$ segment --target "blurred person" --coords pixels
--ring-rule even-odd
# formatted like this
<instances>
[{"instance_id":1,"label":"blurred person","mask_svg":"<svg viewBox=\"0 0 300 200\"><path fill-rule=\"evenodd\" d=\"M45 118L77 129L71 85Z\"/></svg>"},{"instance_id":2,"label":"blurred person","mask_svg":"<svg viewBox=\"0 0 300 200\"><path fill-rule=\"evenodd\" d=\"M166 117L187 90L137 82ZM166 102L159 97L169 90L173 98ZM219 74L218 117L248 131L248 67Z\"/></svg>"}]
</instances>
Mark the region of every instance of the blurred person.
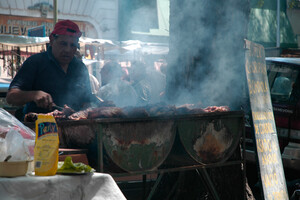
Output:
<instances>
[{"instance_id":1,"label":"blurred person","mask_svg":"<svg viewBox=\"0 0 300 200\"><path fill-rule=\"evenodd\" d=\"M26 104L23 113L25 114L30 112L41 113L46 113L53 110L52 106L56 105L61 106L67 105L77 111L89 105L96 100L94 99L92 94L87 67L83 63L74 56L79 45L79 39L82 35L77 24L69 20L64 20L56 23L54 29L49 36L50 44L46 52L39 53L31 56L25 61L11 83L6 97L7 103L20 106Z\"/></svg>"},{"instance_id":2,"label":"blurred person","mask_svg":"<svg viewBox=\"0 0 300 200\"><path fill-rule=\"evenodd\" d=\"M100 84L96 77L90 73L89 72L89 77L91 88L92 93L96 95L97 95L98 91L100 87ZM82 61L82 59L83 55L81 54L79 50L77 50L74 56L78 59Z\"/></svg>"},{"instance_id":3,"label":"blurred person","mask_svg":"<svg viewBox=\"0 0 300 200\"><path fill-rule=\"evenodd\" d=\"M146 69L147 76L147 80L148 78L151 85L151 93L152 98L151 99L151 103L157 103L162 101L163 96L166 86L166 75L160 71L160 68L155 68L153 63L149 63L149 64ZM150 65L152 64L152 66Z\"/></svg>"},{"instance_id":4,"label":"blurred person","mask_svg":"<svg viewBox=\"0 0 300 200\"><path fill-rule=\"evenodd\" d=\"M101 73L101 82L102 80L101 86L98 92L99 97L105 101L112 101L114 102L116 106L122 107L129 106L135 106L137 102L137 95L134 89L130 84L130 83L125 80L122 79L123 75L122 67L117 62L111 61L107 63L106 63L101 70L100 75Z\"/></svg>"},{"instance_id":5,"label":"blurred person","mask_svg":"<svg viewBox=\"0 0 300 200\"><path fill-rule=\"evenodd\" d=\"M122 75L122 71L121 67L117 62L113 61L108 61L110 62L105 63L100 72L101 78L101 86L104 86L109 83L114 81L115 80L119 80Z\"/></svg>"},{"instance_id":6,"label":"blurred person","mask_svg":"<svg viewBox=\"0 0 300 200\"><path fill-rule=\"evenodd\" d=\"M122 67L123 74L122 79L123 80L129 82L130 82L130 80L129 71L127 67Z\"/></svg>"},{"instance_id":7,"label":"blurred person","mask_svg":"<svg viewBox=\"0 0 300 200\"><path fill-rule=\"evenodd\" d=\"M130 81L138 96L138 100L137 105L142 106L152 103L153 99L152 98L152 92L151 83L149 79L147 77L146 67L145 63L144 63L140 61L133 61L131 65L131 68L129 73L130 77Z\"/></svg>"},{"instance_id":8,"label":"blurred person","mask_svg":"<svg viewBox=\"0 0 300 200\"><path fill-rule=\"evenodd\" d=\"M97 95L100 88L100 84L96 77L93 75L89 73L90 84L91 86L91 90L93 94Z\"/></svg>"},{"instance_id":9,"label":"blurred person","mask_svg":"<svg viewBox=\"0 0 300 200\"><path fill-rule=\"evenodd\" d=\"M164 79L163 91L160 93L160 98L161 100L165 98L166 83L166 79L167 75L166 77L167 71L167 63L165 62L163 62L161 66L160 64L159 70L162 74L164 76L163 80Z\"/></svg>"},{"instance_id":10,"label":"blurred person","mask_svg":"<svg viewBox=\"0 0 300 200\"><path fill-rule=\"evenodd\" d=\"M159 68L160 68L160 72L164 74L166 77L167 71L167 62L166 64L165 62L161 64Z\"/></svg>"}]
</instances>

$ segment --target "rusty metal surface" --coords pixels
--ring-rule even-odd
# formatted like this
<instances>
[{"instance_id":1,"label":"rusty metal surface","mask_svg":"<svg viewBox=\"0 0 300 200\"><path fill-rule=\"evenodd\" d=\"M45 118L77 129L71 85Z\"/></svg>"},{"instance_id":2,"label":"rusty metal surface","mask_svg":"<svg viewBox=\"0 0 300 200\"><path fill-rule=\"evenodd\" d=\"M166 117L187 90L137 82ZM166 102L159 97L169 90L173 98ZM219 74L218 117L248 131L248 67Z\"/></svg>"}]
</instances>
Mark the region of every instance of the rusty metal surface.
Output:
<instances>
[{"instance_id":1,"label":"rusty metal surface","mask_svg":"<svg viewBox=\"0 0 300 200\"><path fill-rule=\"evenodd\" d=\"M240 118L231 116L227 116L223 115L218 119L196 119L187 120L183 119L177 123L178 129L178 133L183 146L188 154L196 161L203 164L224 162L231 156L233 152L236 148L239 142L242 133L243 125L243 118Z\"/></svg>"},{"instance_id":2,"label":"rusty metal surface","mask_svg":"<svg viewBox=\"0 0 300 200\"><path fill-rule=\"evenodd\" d=\"M60 126L58 130L60 135L61 135L63 141L59 142L61 143L60 147L61 145L62 147L62 142L64 142L64 145L70 148L87 148L89 144L91 144L95 138L96 137L96 133L94 129L94 126L86 125L80 125L76 126Z\"/></svg>"},{"instance_id":3,"label":"rusty metal surface","mask_svg":"<svg viewBox=\"0 0 300 200\"><path fill-rule=\"evenodd\" d=\"M153 121L148 121L131 122L113 123L108 123L103 126L103 143L107 153L114 162L122 169L129 172L146 171L155 169L161 165L168 155L173 145L175 136L174 125L174 121Z\"/></svg>"},{"instance_id":4,"label":"rusty metal surface","mask_svg":"<svg viewBox=\"0 0 300 200\"><path fill-rule=\"evenodd\" d=\"M57 122L58 127L59 141L59 147L62 148L87 148L88 145L94 140L96 136L95 127L96 126L95 122L91 121L92 120L86 121L84 119L84 123L83 121L69 121ZM35 123L33 122L24 122L24 126L25 125L35 131Z\"/></svg>"}]
</instances>

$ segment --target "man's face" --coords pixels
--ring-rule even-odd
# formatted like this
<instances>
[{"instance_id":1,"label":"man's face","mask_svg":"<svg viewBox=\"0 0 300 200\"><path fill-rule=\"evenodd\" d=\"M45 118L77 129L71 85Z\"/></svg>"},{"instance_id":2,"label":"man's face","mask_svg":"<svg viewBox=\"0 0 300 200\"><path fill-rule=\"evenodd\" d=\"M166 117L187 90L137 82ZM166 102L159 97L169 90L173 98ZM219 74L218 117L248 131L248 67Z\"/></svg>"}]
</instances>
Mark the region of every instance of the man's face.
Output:
<instances>
[{"instance_id":1,"label":"man's face","mask_svg":"<svg viewBox=\"0 0 300 200\"><path fill-rule=\"evenodd\" d=\"M60 65L67 65L70 63L74 56L77 50L78 42L78 38L73 36L60 35L55 38L53 38L50 42L51 47L52 45L52 53L57 61L58 61Z\"/></svg>"}]
</instances>

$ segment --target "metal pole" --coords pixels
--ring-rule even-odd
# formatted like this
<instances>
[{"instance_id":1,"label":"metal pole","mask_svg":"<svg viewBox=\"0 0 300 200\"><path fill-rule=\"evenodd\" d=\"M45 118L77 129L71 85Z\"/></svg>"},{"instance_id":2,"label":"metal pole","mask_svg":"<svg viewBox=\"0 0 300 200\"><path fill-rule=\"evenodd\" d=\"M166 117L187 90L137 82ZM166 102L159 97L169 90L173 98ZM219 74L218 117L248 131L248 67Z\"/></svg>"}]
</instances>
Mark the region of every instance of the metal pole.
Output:
<instances>
[{"instance_id":1,"label":"metal pole","mask_svg":"<svg viewBox=\"0 0 300 200\"><path fill-rule=\"evenodd\" d=\"M57 0L53 0L53 8L54 6L53 11L53 24L55 25L57 21L58 10L57 7Z\"/></svg>"},{"instance_id":2,"label":"metal pole","mask_svg":"<svg viewBox=\"0 0 300 200\"><path fill-rule=\"evenodd\" d=\"M276 47L280 47L280 0L277 0L277 28L276 43Z\"/></svg>"}]
</instances>

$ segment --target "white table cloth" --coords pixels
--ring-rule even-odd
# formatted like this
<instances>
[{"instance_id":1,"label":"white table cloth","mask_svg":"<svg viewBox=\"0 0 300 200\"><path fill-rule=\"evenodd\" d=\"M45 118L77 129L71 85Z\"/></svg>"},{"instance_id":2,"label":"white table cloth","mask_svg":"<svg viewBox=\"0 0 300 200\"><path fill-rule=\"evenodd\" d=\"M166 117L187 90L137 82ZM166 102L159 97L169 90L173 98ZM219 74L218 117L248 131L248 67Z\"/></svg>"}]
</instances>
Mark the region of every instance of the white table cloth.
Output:
<instances>
[{"instance_id":1,"label":"white table cloth","mask_svg":"<svg viewBox=\"0 0 300 200\"><path fill-rule=\"evenodd\" d=\"M66 175L44 176L38 176L28 175L19 177L9 178L0 177L0 199L7 200L121 200L126 199L125 197L114 180L109 174L99 173L95 173L87 175Z\"/></svg>"}]
</instances>

